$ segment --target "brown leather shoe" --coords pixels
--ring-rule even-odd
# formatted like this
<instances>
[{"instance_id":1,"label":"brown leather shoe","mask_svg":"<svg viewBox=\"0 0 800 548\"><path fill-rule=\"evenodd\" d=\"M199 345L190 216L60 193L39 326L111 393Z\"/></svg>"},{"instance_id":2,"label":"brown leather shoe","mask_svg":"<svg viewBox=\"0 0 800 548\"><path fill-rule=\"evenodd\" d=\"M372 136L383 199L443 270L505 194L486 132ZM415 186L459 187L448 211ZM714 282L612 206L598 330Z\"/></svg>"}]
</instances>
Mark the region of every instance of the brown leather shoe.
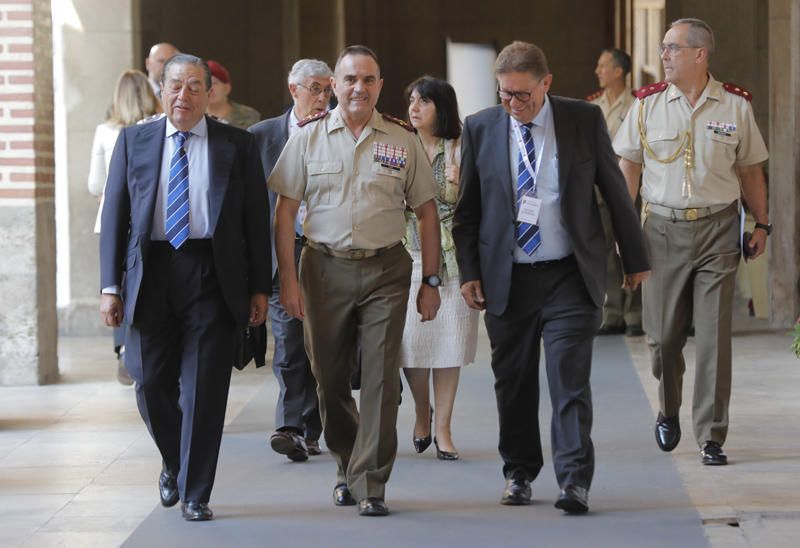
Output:
<instances>
[{"instance_id":1,"label":"brown leather shoe","mask_svg":"<svg viewBox=\"0 0 800 548\"><path fill-rule=\"evenodd\" d=\"M308 452L305 443L304 438L292 431L288 430L278 430L273 433L270 438L270 443L271 447L275 452L285 455L291 460L297 462L307 461L308 457Z\"/></svg>"}]
</instances>

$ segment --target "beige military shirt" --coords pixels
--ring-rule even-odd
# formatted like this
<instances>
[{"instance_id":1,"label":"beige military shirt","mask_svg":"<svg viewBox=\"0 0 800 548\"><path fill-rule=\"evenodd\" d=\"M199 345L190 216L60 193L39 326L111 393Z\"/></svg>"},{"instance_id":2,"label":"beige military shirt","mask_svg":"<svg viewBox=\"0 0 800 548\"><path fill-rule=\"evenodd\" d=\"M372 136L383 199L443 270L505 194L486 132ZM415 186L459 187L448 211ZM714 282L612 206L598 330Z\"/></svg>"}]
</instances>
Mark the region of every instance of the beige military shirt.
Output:
<instances>
[{"instance_id":1,"label":"beige military shirt","mask_svg":"<svg viewBox=\"0 0 800 548\"><path fill-rule=\"evenodd\" d=\"M590 101L590 102L599 106L603 113L609 132L611 139L613 140L619 128L626 116L635 98L631 89L626 87L618 97L612 102L608 97L606 89L596 98Z\"/></svg>"},{"instance_id":2,"label":"beige military shirt","mask_svg":"<svg viewBox=\"0 0 800 548\"><path fill-rule=\"evenodd\" d=\"M630 161L643 165L642 198L648 202L678 209L692 208L728 204L740 198L740 186L735 167L761 163L768 158L767 149L755 121L751 105L745 97L725 90L722 84L709 75L709 81L694 108L677 87L669 83L664 90L636 100L616 135L613 144L616 154ZM687 131L691 132L693 143L693 167L686 172L684 154L680 154L671 162L666 164L656 161L644 148L640 138L639 125L640 107L647 143L659 159L666 159L673 155L682 147ZM684 185L685 174L688 184Z\"/></svg>"},{"instance_id":3,"label":"beige military shirt","mask_svg":"<svg viewBox=\"0 0 800 548\"><path fill-rule=\"evenodd\" d=\"M345 124L338 106L322 119L310 122L289 139L268 181L269 189L280 195L307 202L307 211L303 227L305 237L337 250L376 249L398 242L405 236L405 205L415 208L436 197L437 188L431 167L415 134L396 123L385 120L376 110L357 140Z\"/></svg>"}]
</instances>

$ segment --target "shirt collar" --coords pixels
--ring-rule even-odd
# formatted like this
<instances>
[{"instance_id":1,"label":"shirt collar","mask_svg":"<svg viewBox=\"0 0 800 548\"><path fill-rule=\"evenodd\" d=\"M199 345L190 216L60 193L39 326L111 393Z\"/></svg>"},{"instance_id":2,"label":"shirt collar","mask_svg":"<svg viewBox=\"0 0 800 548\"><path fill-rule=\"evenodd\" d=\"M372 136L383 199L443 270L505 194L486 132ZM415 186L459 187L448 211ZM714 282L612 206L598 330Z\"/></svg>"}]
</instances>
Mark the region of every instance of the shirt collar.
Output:
<instances>
[{"instance_id":1,"label":"shirt collar","mask_svg":"<svg viewBox=\"0 0 800 548\"><path fill-rule=\"evenodd\" d=\"M205 137L207 134L207 123L206 118L204 115L200 120L194 127L189 130L189 133L201 137ZM167 116L166 123L166 136L171 137L179 131L171 122Z\"/></svg>"},{"instance_id":2,"label":"shirt collar","mask_svg":"<svg viewBox=\"0 0 800 548\"><path fill-rule=\"evenodd\" d=\"M296 117L296 115L294 111L294 105L290 110L290 114L288 122L289 124L289 128L290 130L297 127L298 124L300 120Z\"/></svg>"},{"instance_id":3,"label":"shirt collar","mask_svg":"<svg viewBox=\"0 0 800 548\"><path fill-rule=\"evenodd\" d=\"M338 106L329 113L327 131L330 133L338 129L347 128L341 114L341 107ZM383 133L388 133L388 132L385 126L387 123L378 112L376 109L373 109L371 116L365 127L380 131Z\"/></svg>"},{"instance_id":4,"label":"shirt collar","mask_svg":"<svg viewBox=\"0 0 800 548\"><path fill-rule=\"evenodd\" d=\"M700 97L697 102L696 106L702 104L707 99L711 99L717 101L721 100L722 92L722 86L719 81L716 80L711 73L708 73L708 81ZM667 91L668 95L668 103L685 96L683 93L678 87L671 83Z\"/></svg>"}]
</instances>

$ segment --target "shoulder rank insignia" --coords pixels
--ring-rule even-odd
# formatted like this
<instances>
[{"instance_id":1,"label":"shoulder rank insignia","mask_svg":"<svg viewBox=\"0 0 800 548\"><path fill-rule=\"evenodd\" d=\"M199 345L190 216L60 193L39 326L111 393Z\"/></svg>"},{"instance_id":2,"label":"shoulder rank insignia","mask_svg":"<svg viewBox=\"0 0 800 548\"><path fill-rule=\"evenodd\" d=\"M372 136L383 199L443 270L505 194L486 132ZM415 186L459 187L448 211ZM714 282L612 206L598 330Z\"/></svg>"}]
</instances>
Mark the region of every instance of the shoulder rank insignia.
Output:
<instances>
[{"instance_id":1,"label":"shoulder rank insignia","mask_svg":"<svg viewBox=\"0 0 800 548\"><path fill-rule=\"evenodd\" d=\"M386 113L381 113L381 116L386 120L394 123L401 126L408 131L412 133L416 131L409 123L403 120Z\"/></svg>"},{"instance_id":2,"label":"shoulder rank insignia","mask_svg":"<svg viewBox=\"0 0 800 548\"><path fill-rule=\"evenodd\" d=\"M634 91L634 96L640 99L640 100L657 93L662 92L668 87L668 83L665 81L655 83L644 86Z\"/></svg>"},{"instance_id":3,"label":"shoulder rank insignia","mask_svg":"<svg viewBox=\"0 0 800 548\"><path fill-rule=\"evenodd\" d=\"M312 122L320 120L326 117L329 113L329 111L325 111L323 112L307 116L302 120L297 123L297 127L302 127Z\"/></svg>"},{"instance_id":4,"label":"shoulder rank insignia","mask_svg":"<svg viewBox=\"0 0 800 548\"><path fill-rule=\"evenodd\" d=\"M728 92L733 94L738 95L744 98L748 101L752 101L752 94L748 91L741 87L737 85L732 83L727 82L723 84L723 88Z\"/></svg>"},{"instance_id":5,"label":"shoulder rank insignia","mask_svg":"<svg viewBox=\"0 0 800 548\"><path fill-rule=\"evenodd\" d=\"M601 89L602 90L598 90L591 94L585 97L586 102L587 101L593 101L597 99L603 95L603 90Z\"/></svg>"}]
</instances>

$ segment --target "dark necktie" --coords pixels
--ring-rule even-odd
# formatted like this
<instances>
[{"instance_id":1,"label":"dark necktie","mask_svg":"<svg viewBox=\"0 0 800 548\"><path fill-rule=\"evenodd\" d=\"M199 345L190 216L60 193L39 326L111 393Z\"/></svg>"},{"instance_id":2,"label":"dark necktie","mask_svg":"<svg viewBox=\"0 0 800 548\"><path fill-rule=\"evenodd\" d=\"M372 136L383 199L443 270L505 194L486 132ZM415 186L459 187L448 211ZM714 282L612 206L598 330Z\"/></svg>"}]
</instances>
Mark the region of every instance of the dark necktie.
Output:
<instances>
[{"instance_id":1,"label":"dark necktie","mask_svg":"<svg viewBox=\"0 0 800 548\"><path fill-rule=\"evenodd\" d=\"M176 146L170 161L167 206L165 226L166 238L176 250L189 238L189 185L188 160L184 146L190 134L189 132L179 132L175 133Z\"/></svg>"},{"instance_id":2,"label":"dark necktie","mask_svg":"<svg viewBox=\"0 0 800 548\"><path fill-rule=\"evenodd\" d=\"M523 196L529 194L533 197L534 181L521 154L526 153L532 168L536 171L536 152L531 130L533 123L520 124L525 151L519 150L517 192L517 211L519 211L522 203ZM518 245L527 255L531 256L541 244L541 236L537 225L520 222L516 222L516 240Z\"/></svg>"}]
</instances>

